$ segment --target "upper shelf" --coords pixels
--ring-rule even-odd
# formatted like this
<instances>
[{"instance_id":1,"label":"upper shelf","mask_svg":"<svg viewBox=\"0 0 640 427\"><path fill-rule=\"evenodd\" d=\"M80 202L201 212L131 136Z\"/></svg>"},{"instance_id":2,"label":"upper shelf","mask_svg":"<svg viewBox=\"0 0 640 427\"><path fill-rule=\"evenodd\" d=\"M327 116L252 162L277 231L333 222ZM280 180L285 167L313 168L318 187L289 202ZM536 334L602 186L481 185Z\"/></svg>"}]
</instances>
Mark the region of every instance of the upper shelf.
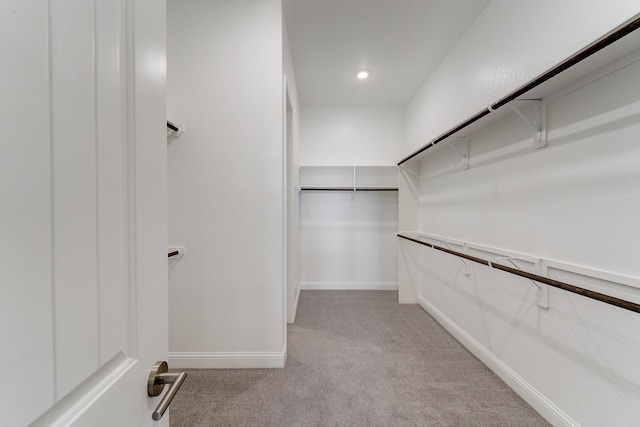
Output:
<instances>
[{"instance_id":1,"label":"upper shelf","mask_svg":"<svg viewBox=\"0 0 640 427\"><path fill-rule=\"evenodd\" d=\"M396 166L301 166L299 171L300 175L300 191L398 191L398 174Z\"/></svg>"},{"instance_id":2,"label":"upper shelf","mask_svg":"<svg viewBox=\"0 0 640 427\"><path fill-rule=\"evenodd\" d=\"M448 138L461 137L467 137L488 124L485 120L480 120L490 115L493 119L498 120L510 110L502 107L519 100L541 100L547 95L579 79L600 68L637 50L640 46L640 31L635 31L640 28L640 16L636 16L630 21L614 30L560 63L479 112L448 131L439 136L402 159L396 164L399 166L419 156Z\"/></svg>"}]
</instances>

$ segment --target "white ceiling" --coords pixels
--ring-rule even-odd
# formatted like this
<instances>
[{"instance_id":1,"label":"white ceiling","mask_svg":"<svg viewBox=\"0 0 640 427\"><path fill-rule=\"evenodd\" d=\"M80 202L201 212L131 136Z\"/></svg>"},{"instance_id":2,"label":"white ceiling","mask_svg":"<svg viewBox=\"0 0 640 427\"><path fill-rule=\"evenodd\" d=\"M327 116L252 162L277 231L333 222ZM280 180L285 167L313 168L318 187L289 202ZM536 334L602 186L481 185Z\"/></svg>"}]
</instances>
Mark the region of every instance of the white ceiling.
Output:
<instances>
[{"instance_id":1,"label":"white ceiling","mask_svg":"<svg viewBox=\"0 0 640 427\"><path fill-rule=\"evenodd\" d=\"M490 0L284 0L284 11L300 102L304 106L404 106L481 12ZM359 81L355 76L360 69L369 70L370 78Z\"/></svg>"}]
</instances>

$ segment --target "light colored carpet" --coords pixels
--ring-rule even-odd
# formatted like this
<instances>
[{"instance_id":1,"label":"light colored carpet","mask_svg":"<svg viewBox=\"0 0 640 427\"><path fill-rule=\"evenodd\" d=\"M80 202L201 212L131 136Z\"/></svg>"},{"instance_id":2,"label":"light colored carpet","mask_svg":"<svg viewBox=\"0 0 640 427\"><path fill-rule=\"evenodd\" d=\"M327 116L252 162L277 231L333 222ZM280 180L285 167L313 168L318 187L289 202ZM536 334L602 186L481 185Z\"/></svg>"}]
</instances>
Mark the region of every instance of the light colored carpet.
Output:
<instances>
[{"instance_id":1,"label":"light colored carpet","mask_svg":"<svg viewBox=\"0 0 640 427\"><path fill-rule=\"evenodd\" d=\"M395 291L302 291L296 323L288 327L288 359L284 369L223 370L187 370L189 376L171 406L171 427L240 426L385 426L545 426L550 425L417 305L399 305Z\"/></svg>"}]
</instances>

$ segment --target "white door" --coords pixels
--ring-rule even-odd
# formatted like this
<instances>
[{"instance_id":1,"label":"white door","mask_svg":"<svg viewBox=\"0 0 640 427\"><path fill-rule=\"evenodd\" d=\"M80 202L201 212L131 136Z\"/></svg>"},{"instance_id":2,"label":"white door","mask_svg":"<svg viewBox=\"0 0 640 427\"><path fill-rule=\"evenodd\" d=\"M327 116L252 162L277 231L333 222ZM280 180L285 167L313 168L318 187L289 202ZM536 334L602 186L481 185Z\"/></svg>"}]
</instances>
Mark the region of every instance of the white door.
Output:
<instances>
[{"instance_id":1,"label":"white door","mask_svg":"<svg viewBox=\"0 0 640 427\"><path fill-rule=\"evenodd\" d=\"M168 425L167 417L156 423L150 417L160 398L147 397L147 380L152 364L167 357L167 282L165 84L165 1L143 0L1 0L0 13L0 360L3 372L0 390L0 426L139 426Z\"/></svg>"}]
</instances>

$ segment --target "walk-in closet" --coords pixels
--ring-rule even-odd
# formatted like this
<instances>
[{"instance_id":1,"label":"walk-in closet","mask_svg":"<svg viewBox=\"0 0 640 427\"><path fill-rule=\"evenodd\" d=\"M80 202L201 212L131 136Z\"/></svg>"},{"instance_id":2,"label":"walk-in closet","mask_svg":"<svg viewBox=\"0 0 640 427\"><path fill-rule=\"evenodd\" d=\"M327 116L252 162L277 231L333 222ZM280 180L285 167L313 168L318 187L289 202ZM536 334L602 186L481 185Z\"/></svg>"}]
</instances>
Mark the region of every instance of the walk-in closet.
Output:
<instances>
[{"instance_id":1,"label":"walk-in closet","mask_svg":"<svg viewBox=\"0 0 640 427\"><path fill-rule=\"evenodd\" d=\"M441 51L413 89L407 90L415 68L405 74L357 55L371 29L358 15L368 17L382 32L398 26L391 11L405 8L419 14L416 4L313 3L261 3L263 8L169 1L169 114L194 129L169 144L170 238L173 247L187 246L185 258L170 262L170 359L182 368L276 368L304 361L286 344L297 323L315 318L314 303L333 301L336 322L342 315L339 295L352 302L370 292L397 292L398 305L418 305L551 425L627 425L639 415L635 402L640 380L633 374L639 339L639 272L635 266L638 166L640 48L637 5L622 0L611 7L591 4L533 5L525 2L477 1L448 11L458 16L457 25L444 30L431 18L407 18L404 34L428 34L419 22L441 30ZM405 45L396 39L376 46L400 63L421 44L407 36ZM247 64L261 63L260 78L250 77ZM218 62L233 48L235 61ZM355 75L361 68L370 74L365 80ZM268 52L281 49L283 61Z\"/></svg>"},{"instance_id":2,"label":"walk-in closet","mask_svg":"<svg viewBox=\"0 0 640 427\"><path fill-rule=\"evenodd\" d=\"M0 237L3 243L0 273L0 361L8 369L0 397L1 425L38 427L345 426L636 426L640 417L640 9L639 0L168 0L37 2L7 0L0 7L0 103L4 145L0 163Z\"/></svg>"}]
</instances>

